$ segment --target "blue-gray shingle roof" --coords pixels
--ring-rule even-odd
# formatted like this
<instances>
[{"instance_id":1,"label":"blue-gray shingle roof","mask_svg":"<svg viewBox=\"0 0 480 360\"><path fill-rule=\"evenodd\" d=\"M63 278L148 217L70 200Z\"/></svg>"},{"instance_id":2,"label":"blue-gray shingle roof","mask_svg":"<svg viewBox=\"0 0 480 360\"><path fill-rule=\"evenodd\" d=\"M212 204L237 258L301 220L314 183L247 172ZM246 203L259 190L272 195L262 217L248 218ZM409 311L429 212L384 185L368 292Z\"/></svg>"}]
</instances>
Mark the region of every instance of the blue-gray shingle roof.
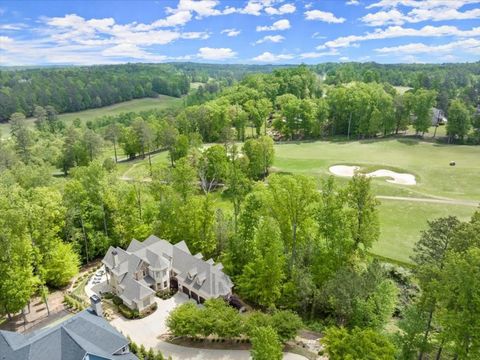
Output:
<instances>
[{"instance_id":1,"label":"blue-gray shingle roof","mask_svg":"<svg viewBox=\"0 0 480 360\"><path fill-rule=\"evenodd\" d=\"M0 330L0 360L83 360L87 354L93 359L122 360L139 360L132 354L127 354L127 356L113 355L128 344L128 340L104 319L95 315L89 309L79 313L58 325L51 328L41 330L25 335Z\"/></svg>"}]
</instances>

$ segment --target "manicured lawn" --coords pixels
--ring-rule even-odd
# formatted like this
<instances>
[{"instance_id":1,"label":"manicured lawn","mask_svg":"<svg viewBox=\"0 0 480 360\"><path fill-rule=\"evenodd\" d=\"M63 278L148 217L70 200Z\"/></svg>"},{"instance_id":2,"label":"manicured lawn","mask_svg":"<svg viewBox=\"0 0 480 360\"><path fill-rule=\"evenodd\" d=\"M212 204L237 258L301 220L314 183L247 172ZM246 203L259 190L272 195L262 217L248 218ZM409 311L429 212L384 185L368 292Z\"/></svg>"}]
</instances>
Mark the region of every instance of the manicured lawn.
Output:
<instances>
[{"instance_id":1,"label":"manicured lawn","mask_svg":"<svg viewBox=\"0 0 480 360\"><path fill-rule=\"evenodd\" d=\"M372 179L373 190L376 195L428 198L443 197L460 200L476 200L480 202L480 147L471 146L443 145L409 139L388 139L374 141L293 143L276 145L275 170L284 172L301 173L315 176L320 180L330 176L329 167L336 164L358 165L369 171L382 168L414 174L418 185L406 186L391 184L380 178ZM413 246L420 236L420 231L426 229L427 221L441 216L454 215L466 220L475 212L475 206L440 204L391 200L382 200L380 207L381 236L379 241L373 248L373 253L399 261L408 262ZM337 177L339 184L346 184L348 179ZM449 166L449 160L455 160L457 164L454 168Z\"/></svg>"},{"instance_id":2,"label":"manicured lawn","mask_svg":"<svg viewBox=\"0 0 480 360\"><path fill-rule=\"evenodd\" d=\"M432 220L439 217L454 215L463 220L468 220L475 210L475 207L471 206L436 204L382 199L379 209L379 213L381 230L380 239L374 246L372 250L373 253L384 257L403 262L411 262L409 258L412 253L413 246L419 240L421 231L427 228L427 220Z\"/></svg>"},{"instance_id":3,"label":"manicured lawn","mask_svg":"<svg viewBox=\"0 0 480 360\"><path fill-rule=\"evenodd\" d=\"M110 115L117 115L124 112L137 112L155 109L163 109L170 106L180 106L184 103L182 99L161 95L156 98L149 98L137 99L116 104L109 106L77 112L60 114L59 117L68 124L77 118L81 118L82 122L92 121L99 117ZM2 138L10 137L10 127L8 123L0 123L0 134ZM29 118L27 121L29 126L34 126L34 118Z\"/></svg>"},{"instance_id":4,"label":"manicured lawn","mask_svg":"<svg viewBox=\"0 0 480 360\"><path fill-rule=\"evenodd\" d=\"M420 197L446 197L455 199L480 200L480 147L476 146L452 145L444 145L405 138L396 139L391 138L372 141L332 142L286 143L275 146L276 153L274 165L277 171L302 173L312 175L323 179L329 176L329 167L337 164L358 165L369 170L383 168L414 174L418 185L406 186L388 183L383 179L373 179L374 188L377 195L407 196ZM456 167L448 166L451 160L456 160Z\"/></svg>"}]
</instances>

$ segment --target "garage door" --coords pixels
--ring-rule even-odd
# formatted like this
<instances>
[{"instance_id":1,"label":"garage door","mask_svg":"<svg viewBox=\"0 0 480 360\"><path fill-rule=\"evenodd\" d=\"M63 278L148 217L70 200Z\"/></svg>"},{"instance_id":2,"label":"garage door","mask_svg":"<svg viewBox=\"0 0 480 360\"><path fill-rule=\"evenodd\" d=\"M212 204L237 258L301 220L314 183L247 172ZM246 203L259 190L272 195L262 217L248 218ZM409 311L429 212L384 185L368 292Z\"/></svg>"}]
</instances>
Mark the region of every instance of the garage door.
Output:
<instances>
[{"instance_id":1,"label":"garage door","mask_svg":"<svg viewBox=\"0 0 480 360\"><path fill-rule=\"evenodd\" d=\"M193 292L191 292L191 296L193 300L194 299L197 303L199 302L199 298L197 294Z\"/></svg>"},{"instance_id":2,"label":"garage door","mask_svg":"<svg viewBox=\"0 0 480 360\"><path fill-rule=\"evenodd\" d=\"M184 287L183 288L183 292L189 296L190 298L190 292L188 288Z\"/></svg>"}]
</instances>

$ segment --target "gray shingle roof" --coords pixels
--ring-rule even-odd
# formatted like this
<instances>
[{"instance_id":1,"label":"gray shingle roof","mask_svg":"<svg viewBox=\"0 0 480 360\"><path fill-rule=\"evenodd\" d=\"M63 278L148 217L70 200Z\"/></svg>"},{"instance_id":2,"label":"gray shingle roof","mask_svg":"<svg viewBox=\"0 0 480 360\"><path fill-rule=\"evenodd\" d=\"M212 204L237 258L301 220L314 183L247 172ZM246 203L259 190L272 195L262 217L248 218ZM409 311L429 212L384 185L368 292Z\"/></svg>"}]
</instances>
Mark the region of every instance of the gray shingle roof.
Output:
<instances>
[{"instance_id":1,"label":"gray shingle roof","mask_svg":"<svg viewBox=\"0 0 480 360\"><path fill-rule=\"evenodd\" d=\"M119 263L112 271L118 275L124 274L123 268L128 268L128 272L130 276L126 275L121 281L121 285L125 291L120 297L125 300L130 304L133 299L141 300L137 292L141 290L140 286L135 287L133 283L138 283L143 289L145 286L132 278L131 276L143 261L153 269L165 269L170 266L170 262L173 269L177 274L177 278L181 280L189 286L206 294L210 297L216 297L228 295L231 291L233 284L229 277L222 271L224 266L220 263L215 264L212 259L205 261L202 254L192 255L184 241L178 243L173 245L167 241L152 235L142 242L133 239L127 250L110 248L102 262L112 269L113 262L112 251L116 250L118 254ZM145 297L150 294L142 293ZM189 272L192 278L189 278Z\"/></svg>"},{"instance_id":2,"label":"gray shingle roof","mask_svg":"<svg viewBox=\"0 0 480 360\"><path fill-rule=\"evenodd\" d=\"M95 315L86 309L60 324L54 327L42 330L25 335L4 331L0 331L0 360L83 360L88 353L91 359L124 360L138 360L132 353L127 356L112 355L128 343L127 339L112 327L106 320Z\"/></svg>"},{"instance_id":3,"label":"gray shingle roof","mask_svg":"<svg viewBox=\"0 0 480 360\"><path fill-rule=\"evenodd\" d=\"M134 301L141 301L147 297L155 294L155 291L144 285L140 282L133 279L129 274L124 277L121 283L123 290L122 294L120 296L121 299L129 304L130 304Z\"/></svg>"}]
</instances>

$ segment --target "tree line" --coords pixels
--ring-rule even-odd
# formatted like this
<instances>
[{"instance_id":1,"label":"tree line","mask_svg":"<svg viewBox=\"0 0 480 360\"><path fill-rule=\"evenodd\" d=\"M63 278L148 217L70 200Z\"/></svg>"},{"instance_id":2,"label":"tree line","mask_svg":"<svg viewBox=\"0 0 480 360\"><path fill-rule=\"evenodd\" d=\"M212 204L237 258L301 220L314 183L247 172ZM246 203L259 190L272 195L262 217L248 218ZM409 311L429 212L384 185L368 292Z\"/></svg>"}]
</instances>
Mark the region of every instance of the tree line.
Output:
<instances>
[{"instance_id":1,"label":"tree line","mask_svg":"<svg viewBox=\"0 0 480 360\"><path fill-rule=\"evenodd\" d=\"M44 107L53 106L59 113L80 111L87 109L96 108L138 98L153 97L160 94L178 97L188 93L190 81L186 75L172 66L163 64L152 65L136 64L118 65L57 68L48 68L0 71L0 122L8 120L13 113L20 112L27 116L33 116L35 105Z\"/></svg>"}]
</instances>

